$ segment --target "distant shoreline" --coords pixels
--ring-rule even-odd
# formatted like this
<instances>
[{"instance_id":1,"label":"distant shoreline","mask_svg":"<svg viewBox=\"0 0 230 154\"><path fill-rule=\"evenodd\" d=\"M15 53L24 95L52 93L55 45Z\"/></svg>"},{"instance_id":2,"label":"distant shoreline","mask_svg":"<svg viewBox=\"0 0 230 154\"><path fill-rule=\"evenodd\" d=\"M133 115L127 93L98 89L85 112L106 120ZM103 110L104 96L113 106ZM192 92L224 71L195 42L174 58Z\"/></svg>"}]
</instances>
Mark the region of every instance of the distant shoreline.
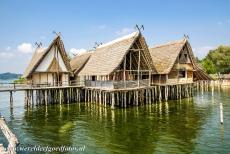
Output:
<instances>
[{"instance_id":1,"label":"distant shoreline","mask_svg":"<svg viewBox=\"0 0 230 154\"><path fill-rule=\"evenodd\" d=\"M19 74L7 72L5 73L0 73L0 80L8 80L17 79L23 75L21 74Z\"/></svg>"}]
</instances>

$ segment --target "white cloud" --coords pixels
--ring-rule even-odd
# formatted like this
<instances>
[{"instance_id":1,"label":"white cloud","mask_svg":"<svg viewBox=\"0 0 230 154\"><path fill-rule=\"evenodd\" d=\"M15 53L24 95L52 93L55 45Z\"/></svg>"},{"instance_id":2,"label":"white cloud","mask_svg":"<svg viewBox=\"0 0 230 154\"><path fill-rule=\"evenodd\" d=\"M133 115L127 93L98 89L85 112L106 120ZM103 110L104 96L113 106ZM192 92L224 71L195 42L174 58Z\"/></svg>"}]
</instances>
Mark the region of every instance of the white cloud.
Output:
<instances>
[{"instance_id":1,"label":"white cloud","mask_svg":"<svg viewBox=\"0 0 230 154\"><path fill-rule=\"evenodd\" d=\"M134 28L124 28L118 31L116 31L116 35L125 35L133 32L134 30Z\"/></svg>"},{"instance_id":2,"label":"white cloud","mask_svg":"<svg viewBox=\"0 0 230 154\"><path fill-rule=\"evenodd\" d=\"M193 50L196 57L198 57L200 59L204 58L208 53L209 51L215 49L215 47L213 46L205 46L201 47L195 48Z\"/></svg>"},{"instance_id":3,"label":"white cloud","mask_svg":"<svg viewBox=\"0 0 230 154\"><path fill-rule=\"evenodd\" d=\"M71 53L76 55L77 54L81 54L86 52L87 50L82 48L80 49L71 48L70 51Z\"/></svg>"},{"instance_id":4,"label":"white cloud","mask_svg":"<svg viewBox=\"0 0 230 154\"><path fill-rule=\"evenodd\" d=\"M28 43L23 43L19 45L18 45L17 49L19 49L17 50L23 53L29 53L33 52L32 44Z\"/></svg>"},{"instance_id":5,"label":"white cloud","mask_svg":"<svg viewBox=\"0 0 230 154\"><path fill-rule=\"evenodd\" d=\"M13 57L13 53L5 52L0 52L0 58L9 58Z\"/></svg>"}]
</instances>

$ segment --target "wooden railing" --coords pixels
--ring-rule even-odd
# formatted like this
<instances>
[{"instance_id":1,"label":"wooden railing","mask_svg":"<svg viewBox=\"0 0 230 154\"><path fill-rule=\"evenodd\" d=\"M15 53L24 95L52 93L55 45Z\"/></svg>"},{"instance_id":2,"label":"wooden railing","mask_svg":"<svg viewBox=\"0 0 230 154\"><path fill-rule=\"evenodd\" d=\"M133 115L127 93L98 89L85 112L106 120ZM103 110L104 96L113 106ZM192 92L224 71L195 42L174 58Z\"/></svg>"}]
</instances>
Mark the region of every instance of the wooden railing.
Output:
<instances>
[{"instance_id":1,"label":"wooden railing","mask_svg":"<svg viewBox=\"0 0 230 154\"><path fill-rule=\"evenodd\" d=\"M137 80L125 81L91 81L87 80L86 82L85 80L85 86L88 87L95 87L102 88L115 89L130 88L134 88L138 87L138 82ZM148 86L149 86L149 79L144 79L139 81L139 87Z\"/></svg>"},{"instance_id":2,"label":"wooden railing","mask_svg":"<svg viewBox=\"0 0 230 154\"><path fill-rule=\"evenodd\" d=\"M130 88L134 88L138 87L138 80L122 81L88 81L90 80L82 81L73 80L71 81L64 81L51 83L45 82L41 83L37 83L33 82L34 83L29 82L25 83L0 83L0 91L7 91L22 90L40 88L64 87L77 86L96 87L112 89ZM148 86L149 86L149 79L141 79L143 80L139 80L139 87Z\"/></svg>"},{"instance_id":3,"label":"wooden railing","mask_svg":"<svg viewBox=\"0 0 230 154\"><path fill-rule=\"evenodd\" d=\"M2 144L0 144L0 153L3 154L16 154L16 148L19 143L17 138L16 137L11 131L8 127L6 123L4 118L1 115L0 120L0 127L2 131L2 132L8 141L8 145L7 149L4 148Z\"/></svg>"},{"instance_id":4,"label":"wooden railing","mask_svg":"<svg viewBox=\"0 0 230 154\"><path fill-rule=\"evenodd\" d=\"M75 80L73 81L64 81L48 83L49 82L35 83L28 82L22 83L0 83L0 91L9 90L17 90L24 89L41 88L57 87L61 87L76 86L80 86L84 85L84 82L80 82Z\"/></svg>"}]
</instances>

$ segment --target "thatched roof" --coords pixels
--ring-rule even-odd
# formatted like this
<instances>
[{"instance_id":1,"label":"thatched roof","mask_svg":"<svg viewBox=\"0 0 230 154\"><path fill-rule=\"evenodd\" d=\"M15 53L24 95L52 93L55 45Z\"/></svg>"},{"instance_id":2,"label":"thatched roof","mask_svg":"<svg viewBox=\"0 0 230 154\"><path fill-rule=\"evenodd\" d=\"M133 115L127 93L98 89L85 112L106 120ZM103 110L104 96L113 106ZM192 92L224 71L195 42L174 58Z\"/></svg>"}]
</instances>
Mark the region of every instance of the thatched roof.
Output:
<instances>
[{"instance_id":1,"label":"thatched roof","mask_svg":"<svg viewBox=\"0 0 230 154\"><path fill-rule=\"evenodd\" d=\"M59 35L52 41L52 42L47 49L39 47L36 49L29 64L24 73L23 76L25 78L29 77L34 71L42 61L51 49L54 46L52 45L57 45L57 46L59 50L66 67L69 73L70 71L71 73L71 68L70 66L68 57L65 51L64 45Z\"/></svg>"},{"instance_id":2,"label":"thatched roof","mask_svg":"<svg viewBox=\"0 0 230 154\"><path fill-rule=\"evenodd\" d=\"M79 72L85 65L88 61L92 53L93 52L88 51L88 52L75 56L70 62L70 64L71 68L74 73L75 74Z\"/></svg>"},{"instance_id":3,"label":"thatched roof","mask_svg":"<svg viewBox=\"0 0 230 154\"><path fill-rule=\"evenodd\" d=\"M213 78L206 73L203 69L197 62L193 53L192 47L191 46L188 40L186 40L185 45L187 46L189 54L190 54L191 59L193 66L195 70L194 73L197 77L199 80L213 80Z\"/></svg>"},{"instance_id":4,"label":"thatched roof","mask_svg":"<svg viewBox=\"0 0 230 154\"><path fill-rule=\"evenodd\" d=\"M92 53L88 61L81 71L80 70L79 75L108 75L114 71L116 70L116 69L122 62L129 50L137 39L140 39L140 43L141 42L145 41L144 40L142 36L139 32L134 32L130 34L112 41L105 44L101 45L95 49ZM147 58L148 67L152 70L154 66L153 66L150 54L149 55L148 47L145 48L143 52ZM141 43L144 45L142 46L147 46L146 43Z\"/></svg>"},{"instance_id":5,"label":"thatched roof","mask_svg":"<svg viewBox=\"0 0 230 154\"><path fill-rule=\"evenodd\" d=\"M174 65L180 53L185 45L187 46L188 50L191 60L193 66L195 71L194 74L201 80L211 80L211 77L203 71L201 67L197 64L191 48L190 44L186 38L179 40L171 42L161 45L159 45L149 49L153 62L154 65L158 74L167 74L170 72Z\"/></svg>"},{"instance_id":6,"label":"thatched roof","mask_svg":"<svg viewBox=\"0 0 230 154\"><path fill-rule=\"evenodd\" d=\"M168 74L171 70L178 56L184 45L186 40L184 39L176 41L167 43L168 44L159 45L149 49L153 62L154 65L158 74Z\"/></svg>"}]
</instances>

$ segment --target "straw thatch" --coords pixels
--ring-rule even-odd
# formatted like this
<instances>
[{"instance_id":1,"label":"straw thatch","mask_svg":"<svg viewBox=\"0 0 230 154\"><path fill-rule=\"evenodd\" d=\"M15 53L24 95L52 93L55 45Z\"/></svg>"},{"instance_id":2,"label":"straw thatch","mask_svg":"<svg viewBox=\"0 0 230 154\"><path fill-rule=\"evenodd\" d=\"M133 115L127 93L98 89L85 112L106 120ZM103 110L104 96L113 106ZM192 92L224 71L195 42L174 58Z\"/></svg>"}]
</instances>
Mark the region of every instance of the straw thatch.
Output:
<instances>
[{"instance_id":1,"label":"straw thatch","mask_svg":"<svg viewBox=\"0 0 230 154\"><path fill-rule=\"evenodd\" d=\"M36 69L48 53L54 45L58 45L57 46L59 50L66 67L69 73L70 71L71 73L71 68L69 62L69 60L65 50L64 45L60 37L61 36L57 36L52 42L47 49L39 47L36 49L29 64L24 73L23 76L25 78L29 77Z\"/></svg>"},{"instance_id":2,"label":"straw thatch","mask_svg":"<svg viewBox=\"0 0 230 154\"><path fill-rule=\"evenodd\" d=\"M213 80L213 78L206 73L203 69L197 62L194 55L190 44L188 40L186 39L185 45L187 46L189 54L190 54L190 56L194 69L195 69L194 74L197 78L199 80Z\"/></svg>"},{"instance_id":3,"label":"straw thatch","mask_svg":"<svg viewBox=\"0 0 230 154\"><path fill-rule=\"evenodd\" d=\"M79 73L79 75L108 75L115 71L119 66L128 52L138 38L141 43L143 50L141 51L145 57L149 70L153 70L154 67L152 63L151 57L146 44L143 37L142 36L139 32L135 32L105 44L101 45L95 49L92 53L88 61L83 68Z\"/></svg>"},{"instance_id":4,"label":"straw thatch","mask_svg":"<svg viewBox=\"0 0 230 154\"><path fill-rule=\"evenodd\" d=\"M70 61L70 65L72 70L74 74L77 74L85 65L88 61L92 53L92 52L89 51L89 52L84 53L76 56Z\"/></svg>"},{"instance_id":5,"label":"straw thatch","mask_svg":"<svg viewBox=\"0 0 230 154\"><path fill-rule=\"evenodd\" d=\"M184 39L180 40L171 42L161 45L159 45L149 49L153 62L154 65L158 74L169 74L173 67L176 62L176 61L184 46L186 46L188 49L189 56L191 60L192 66L193 64L194 73L199 80L211 80L211 77L203 71L201 67L197 64L195 58L193 54L192 49L187 39Z\"/></svg>"},{"instance_id":6,"label":"straw thatch","mask_svg":"<svg viewBox=\"0 0 230 154\"><path fill-rule=\"evenodd\" d=\"M168 74L171 70L177 58L185 43L185 39L181 40L172 42L162 45L156 46L152 48L149 49L153 62L154 65L158 74Z\"/></svg>"}]
</instances>

